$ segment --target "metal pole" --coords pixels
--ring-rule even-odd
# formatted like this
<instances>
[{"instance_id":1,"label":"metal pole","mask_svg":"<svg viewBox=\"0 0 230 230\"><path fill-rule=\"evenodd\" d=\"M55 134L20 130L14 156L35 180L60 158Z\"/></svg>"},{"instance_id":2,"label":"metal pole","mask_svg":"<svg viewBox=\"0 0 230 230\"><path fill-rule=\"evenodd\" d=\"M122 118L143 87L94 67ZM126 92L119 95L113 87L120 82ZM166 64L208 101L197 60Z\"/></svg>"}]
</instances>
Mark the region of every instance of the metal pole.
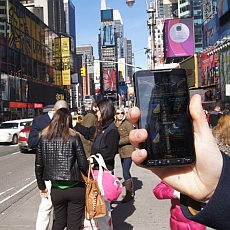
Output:
<instances>
[{"instance_id":1,"label":"metal pole","mask_svg":"<svg viewBox=\"0 0 230 230\"><path fill-rule=\"evenodd\" d=\"M155 24L156 26L155 17L155 2L152 0L150 3L149 9L148 7L147 9L147 13L149 13L149 18L147 23L150 31L151 41L151 69L154 69L155 67L155 59L154 61L155 57ZM146 5L147 7L147 4Z\"/></svg>"}]
</instances>

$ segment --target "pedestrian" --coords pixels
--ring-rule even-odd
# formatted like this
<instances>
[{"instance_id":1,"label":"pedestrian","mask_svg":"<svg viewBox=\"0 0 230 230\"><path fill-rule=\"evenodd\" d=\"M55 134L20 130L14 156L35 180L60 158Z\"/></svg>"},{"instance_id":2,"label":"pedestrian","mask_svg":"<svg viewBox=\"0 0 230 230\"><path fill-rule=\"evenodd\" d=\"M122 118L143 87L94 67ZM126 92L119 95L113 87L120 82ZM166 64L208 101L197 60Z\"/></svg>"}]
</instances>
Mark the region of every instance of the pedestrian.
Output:
<instances>
[{"instance_id":1,"label":"pedestrian","mask_svg":"<svg viewBox=\"0 0 230 230\"><path fill-rule=\"evenodd\" d=\"M126 194L122 200L121 201L122 203L126 203L135 197L135 192L133 180L131 175L130 170L132 163L131 155L135 148L130 142L129 139L129 135L130 131L134 129L134 126L126 119L126 115L124 109L122 108L117 108L116 113L115 120L115 124L118 129L120 135L120 139L118 144L119 146L119 154L121 159L121 163L122 167L123 177L125 181Z\"/></svg>"},{"instance_id":2,"label":"pedestrian","mask_svg":"<svg viewBox=\"0 0 230 230\"><path fill-rule=\"evenodd\" d=\"M191 99L189 109L193 122L195 141L196 162L192 165L180 167L151 168L150 170L169 185L181 193L180 198L181 209L186 218L210 227L216 229L220 229L225 230L230 229L230 221L229 217L230 209L230 198L229 194L230 186L230 182L229 178L230 172L230 157L219 150L214 137L210 131L203 109L200 95L194 95ZM145 141L148 135L146 129L136 129L131 131L129 136L131 143L138 148L140 143ZM133 152L132 157L133 161L138 165L146 159L147 155L147 151L144 149L137 149ZM128 116L130 121L135 125L140 117L140 110L136 107L131 109Z\"/></svg>"},{"instance_id":3,"label":"pedestrian","mask_svg":"<svg viewBox=\"0 0 230 230\"><path fill-rule=\"evenodd\" d=\"M205 230L206 228L205 226L190 220L186 218L185 217L182 212L180 206L180 193L165 183L166 182L161 181L153 190L153 192L157 199L169 199L171 200L170 217L170 229L173 230L183 230L187 229L192 230Z\"/></svg>"},{"instance_id":4,"label":"pedestrian","mask_svg":"<svg viewBox=\"0 0 230 230\"><path fill-rule=\"evenodd\" d=\"M214 110L210 112L210 120L211 128L213 128L217 125L218 121L220 118L222 114L220 106L215 106Z\"/></svg>"},{"instance_id":5,"label":"pedestrian","mask_svg":"<svg viewBox=\"0 0 230 230\"><path fill-rule=\"evenodd\" d=\"M67 230L73 230L80 229L85 206L85 186L80 171L87 176L88 164L80 137L75 130L72 129L72 117L68 109L62 108L56 111L48 127L42 130L40 134L40 139L37 148L35 164L35 170L38 186L40 190L40 194L43 199L50 199L48 190L44 181L50 180L52 185L51 190L51 200L54 208L55 220L53 224L52 230L62 230L67 226Z\"/></svg>"},{"instance_id":6,"label":"pedestrian","mask_svg":"<svg viewBox=\"0 0 230 230\"><path fill-rule=\"evenodd\" d=\"M108 169L113 173L115 161L115 156L118 152L118 144L120 136L116 126L114 125L115 108L112 101L109 99L103 99L97 103L96 114L97 120L98 122L97 126L86 127L79 124L75 125L75 130L79 132L87 139L93 139L93 142L90 155L95 155L99 152L102 156ZM95 162L94 170L99 168L96 162Z\"/></svg>"},{"instance_id":7,"label":"pedestrian","mask_svg":"<svg viewBox=\"0 0 230 230\"><path fill-rule=\"evenodd\" d=\"M42 116L34 118L31 128L28 140L28 145L30 149L33 149L37 147L39 140L39 132L41 131L49 125L52 118L54 114L57 110L61 108L65 108L68 109L68 105L66 101L64 100L58 100L48 113L43 114ZM42 198L39 207L36 223L36 230L48 230L49 223L51 218L52 204L51 199ZM51 187L51 182L49 181L45 181L48 191L50 191Z\"/></svg>"},{"instance_id":8,"label":"pedestrian","mask_svg":"<svg viewBox=\"0 0 230 230\"><path fill-rule=\"evenodd\" d=\"M223 114L218 121L217 125L213 128L212 132L216 140L218 146L220 150L224 152L228 155L230 156L230 120L230 114Z\"/></svg>"},{"instance_id":9,"label":"pedestrian","mask_svg":"<svg viewBox=\"0 0 230 230\"><path fill-rule=\"evenodd\" d=\"M96 126L97 124L97 118L95 114L96 114L97 103L94 100L91 105L91 109L86 112L88 113L84 116L83 121L81 124L86 127ZM83 136L81 134L81 140L83 144L87 159L90 155L91 149L93 141L93 139L87 139Z\"/></svg>"}]
</instances>

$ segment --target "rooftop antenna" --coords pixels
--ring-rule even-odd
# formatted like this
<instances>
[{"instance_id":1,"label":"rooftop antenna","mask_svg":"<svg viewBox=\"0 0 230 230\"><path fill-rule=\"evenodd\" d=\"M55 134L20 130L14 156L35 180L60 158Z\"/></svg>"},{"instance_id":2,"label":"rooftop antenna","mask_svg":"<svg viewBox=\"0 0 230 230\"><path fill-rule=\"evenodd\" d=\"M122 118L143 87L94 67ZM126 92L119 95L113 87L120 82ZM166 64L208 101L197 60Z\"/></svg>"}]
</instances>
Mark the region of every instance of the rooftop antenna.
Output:
<instances>
[{"instance_id":1,"label":"rooftop antenna","mask_svg":"<svg viewBox=\"0 0 230 230\"><path fill-rule=\"evenodd\" d=\"M101 10L105 10L106 8L106 0L101 0Z\"/></svg>"}]
</instances>

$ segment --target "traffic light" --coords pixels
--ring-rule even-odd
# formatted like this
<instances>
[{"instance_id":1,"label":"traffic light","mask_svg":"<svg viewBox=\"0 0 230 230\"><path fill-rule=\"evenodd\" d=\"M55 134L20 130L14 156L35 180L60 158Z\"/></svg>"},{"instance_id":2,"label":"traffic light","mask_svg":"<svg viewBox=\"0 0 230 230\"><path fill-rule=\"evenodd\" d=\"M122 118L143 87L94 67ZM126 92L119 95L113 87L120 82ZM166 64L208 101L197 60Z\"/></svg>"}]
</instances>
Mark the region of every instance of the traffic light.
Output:
<instances>
[{"instance_id":1,"label":"traffic light","mask_svg":"<svg viewBox=\"0 0 230 230\"><path fill-rule=\"evenodd\" d=\"M86 69L87 68L83 67L81 69L81 76L85 76L84 77L86 76Z\"/></svg>"}]
</instances>

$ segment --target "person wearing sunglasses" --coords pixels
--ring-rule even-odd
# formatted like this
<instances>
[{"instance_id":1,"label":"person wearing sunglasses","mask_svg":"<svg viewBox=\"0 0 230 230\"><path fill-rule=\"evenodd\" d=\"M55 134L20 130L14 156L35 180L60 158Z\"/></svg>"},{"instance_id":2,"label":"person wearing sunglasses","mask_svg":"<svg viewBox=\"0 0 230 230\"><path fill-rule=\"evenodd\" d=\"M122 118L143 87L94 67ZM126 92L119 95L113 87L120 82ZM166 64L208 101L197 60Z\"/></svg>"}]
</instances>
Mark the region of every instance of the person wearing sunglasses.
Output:
<instances>
[{"instance_id":1,"label":"person wearing sunglasses","mask_svg":"<svg viewBox=\"0 0 230 230\"><path fill-rule=\"evenodd\" d=\"M131 165L132 163L131 155L135 148L130 142L129 139L129 135L130 131L134 129L134 126L126 119L126 115L124 109L125 108L117 108L115 118L115 124L118 129L120 135L119 146L119 155L120 155L123 174L123 177L125 181L126 193L124 197L121 202L126 203L134 198L134 186L132 178L130 172Z\"/></svg>"}]
</instances>

